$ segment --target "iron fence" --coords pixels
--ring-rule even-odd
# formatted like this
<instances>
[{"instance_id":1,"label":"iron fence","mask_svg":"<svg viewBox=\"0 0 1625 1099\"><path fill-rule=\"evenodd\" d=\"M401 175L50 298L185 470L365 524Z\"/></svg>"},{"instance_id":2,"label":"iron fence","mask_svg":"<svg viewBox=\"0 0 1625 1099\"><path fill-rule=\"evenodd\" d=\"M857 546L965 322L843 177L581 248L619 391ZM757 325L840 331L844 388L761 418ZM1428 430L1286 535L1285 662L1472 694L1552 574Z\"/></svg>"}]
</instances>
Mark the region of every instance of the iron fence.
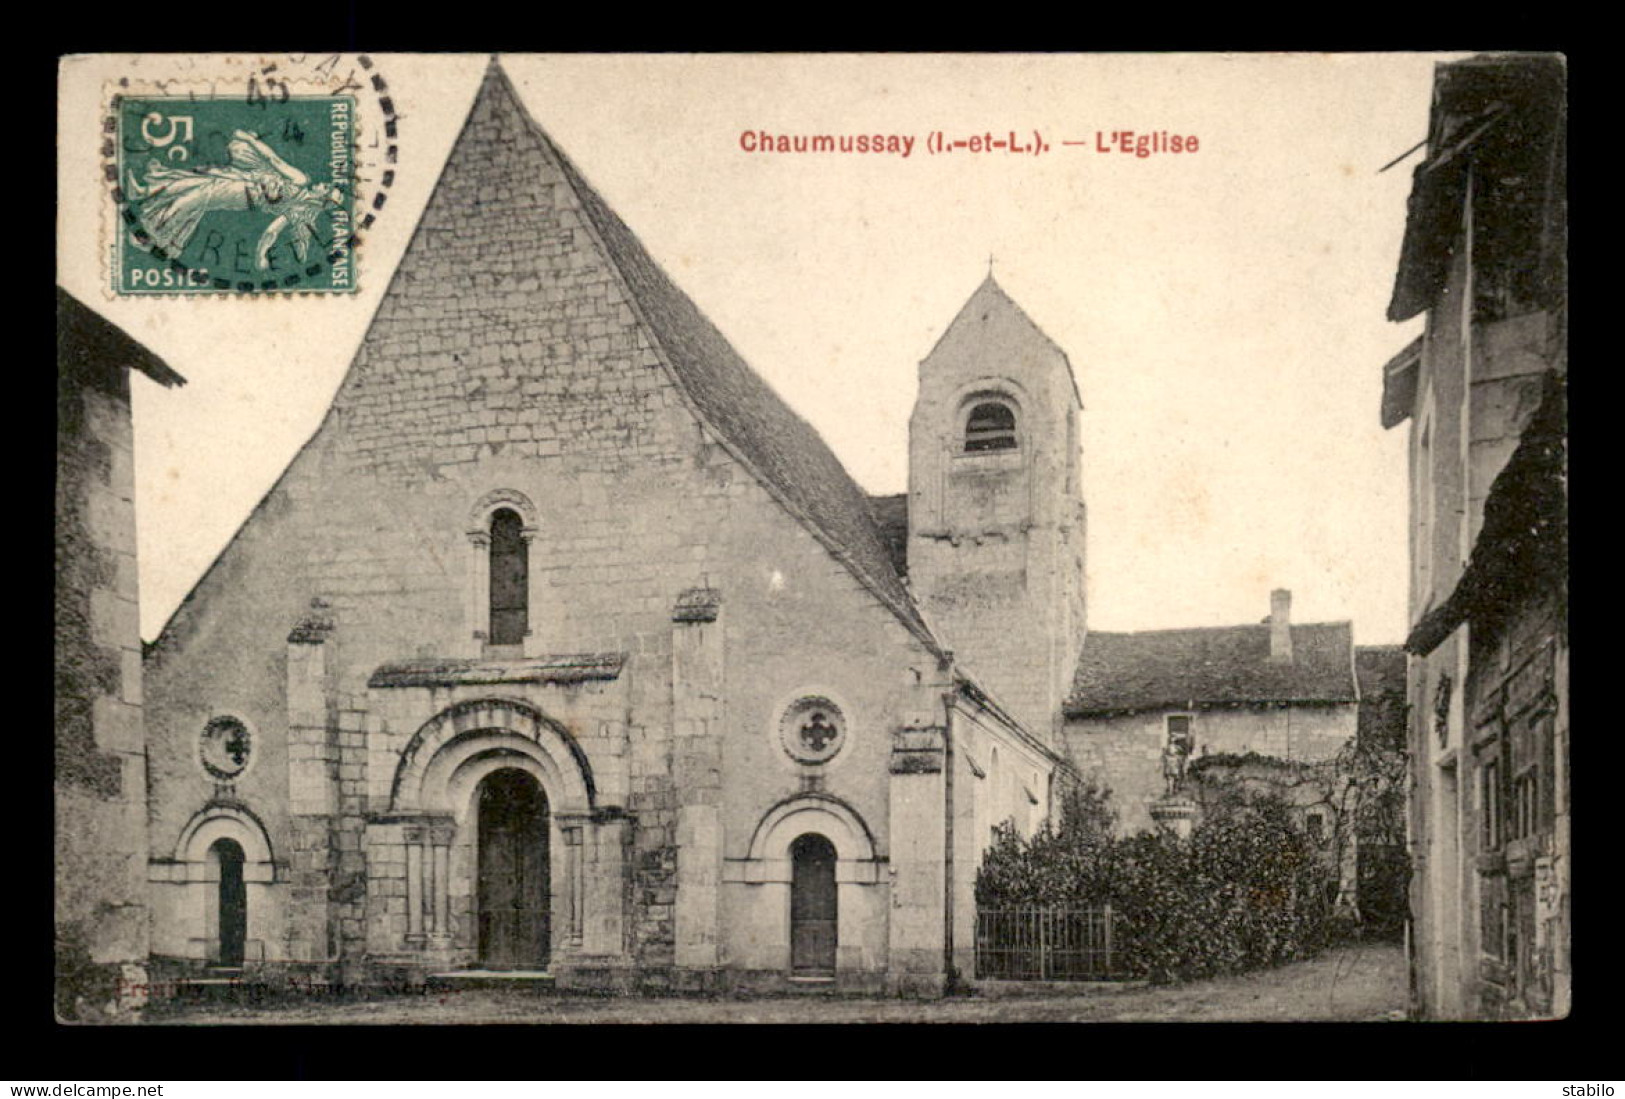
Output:
<instances>
[{"instance_id":1,"label":"iron fence","mask_svg":"<svg viewBox=\"0 0 1625 1099\"><path fill-rule=\"evenodd\" d=\"M1119 977L1120 956L1114 952L1114 924L1118 920L1109 904L1093 907L1032 906L978 909L976 931L976 974L978 978L1012 980L1105 980Z\"/></svg>"}]
</instances>

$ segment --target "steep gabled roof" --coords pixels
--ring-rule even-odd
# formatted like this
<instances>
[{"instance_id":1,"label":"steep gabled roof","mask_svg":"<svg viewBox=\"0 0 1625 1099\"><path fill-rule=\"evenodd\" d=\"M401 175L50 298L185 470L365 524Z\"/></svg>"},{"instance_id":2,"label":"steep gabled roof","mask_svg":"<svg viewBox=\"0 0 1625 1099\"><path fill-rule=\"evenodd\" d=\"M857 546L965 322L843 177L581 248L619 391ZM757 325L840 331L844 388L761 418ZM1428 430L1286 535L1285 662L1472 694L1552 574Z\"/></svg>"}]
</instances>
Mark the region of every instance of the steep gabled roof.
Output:
<instances>
[{"instance_id":1,"label":"steep gabled roof","mask_svg":"<svg viewBox=\"0 0 1625 1099\"><path fill-rule=\"evenodd\" d=\"M1067 717L1105 716L1156 709L1255 704L1266 705L1290 703L1321 704L1356 701L1351 623L1336 622L1291 625L1293 661L1279 664L1269 660L1270 628L1268 624L1121 633L1088 632L1064 711Z\"/></svg>"},{"instance_id":2,"label":"steep gabled roof","mask_svg":"<svg viewBox=\"0 0 1625 1099\"><path fill-rule=\"evenodd\" d=\"M517 112L533 135L559 165L663 359L699 417L770 492L918 636L940 652L892 562L882 533L870 511L868 495L856 484L814 428L795 412L756 374L696 305L675 285L626 226L526 110L499 63L493 59L473 110L489 97L499 97L502 106Z\"/></svg>"}]
</instances>

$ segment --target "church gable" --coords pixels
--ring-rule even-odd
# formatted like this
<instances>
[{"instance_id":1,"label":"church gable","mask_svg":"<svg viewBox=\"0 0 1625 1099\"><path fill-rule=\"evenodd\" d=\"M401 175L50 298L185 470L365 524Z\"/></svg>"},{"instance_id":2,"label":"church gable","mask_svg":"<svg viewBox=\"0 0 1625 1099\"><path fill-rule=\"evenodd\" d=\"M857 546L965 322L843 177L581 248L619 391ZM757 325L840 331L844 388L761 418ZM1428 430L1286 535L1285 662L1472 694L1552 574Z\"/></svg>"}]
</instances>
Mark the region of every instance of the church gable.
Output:
<instances>
[{"instance_id":1,"label":"church gable","mask_svg":"<svg viewBox=\"0 0 1625 1099\"><path fill-rule=\"evenodd\" d=\"M595 481L620 479L634 461L676 477L678 468L696 464L714 478L719 459L737 462L889 611L927 644L933 644L888 553L864 495L815 431L780 400L667 276L528 115L504 73L493 63L410 244L323 426L299 460L307 472L286 474L274 493L304 500L326 516L297 526L326 556L347 556L345 543L366 526L391 539L404 524L422 527L428 511L408 518L390 510L391 485L446 499L437 521L460 524L461 493L470 483L524 483L546 458L569 498L595 494ZM404 565L380 561L375 583L384 586ZM410 532L415 540L438 537L439 529ZM357 491L358 481L376 482L380 492Z\"/></svg>"},{"instance_id":2,"label":"church gable","mask_svg":"<svg viewBox=\"0 0 1625 1099\"><path fill-rule=\"evenodd\" d=\"M528 117L505 76L492 66L411 241L335 402L329 422L342 429L335 443L353 462L387 480L412 481L447 466L486 458L599 457L614 461L624 452L668 451L694 445L667 411L677 403L672 384L609 259L599 245L557 151Z\"/></svg>"}]
</instances>

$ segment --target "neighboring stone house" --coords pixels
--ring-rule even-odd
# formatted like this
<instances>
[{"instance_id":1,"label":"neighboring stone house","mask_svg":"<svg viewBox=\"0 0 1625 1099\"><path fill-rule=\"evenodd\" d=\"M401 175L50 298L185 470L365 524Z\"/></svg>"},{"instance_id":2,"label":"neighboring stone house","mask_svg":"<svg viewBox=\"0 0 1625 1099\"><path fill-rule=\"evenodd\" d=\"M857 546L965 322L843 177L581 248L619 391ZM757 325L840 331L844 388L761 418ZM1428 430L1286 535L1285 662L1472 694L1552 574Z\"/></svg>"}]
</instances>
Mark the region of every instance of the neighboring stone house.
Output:
<instances>
[{"instance_id":1,"label":"neighboring stone house","mask_svg":"<svg viewBox=\"0 0 1625 1099\"><path fill-rule=\"evenodd\" d=\"M1207 755L1266 757L1273 761L1313 763L1332 760L1356 735L1359 711L1352 626L1347 622L1294 624L1290 620L1290 592L1278 589L1271 596L1271 613L1263 624L1123 633L1090 632L1064 706L1066 744L1080 772L1099 777L1110 786L1121 828L1131 832L1153 826L1152 808L1168 794L1164 754L1171 742L1184 741L1190 764Z\"/></svg>"},{"instance_id":2,"label":"neighboring stone house","mask_svg":"<svg viewBox=\"0 0 1625 1099\"><path fill-rule=\"evenodd\" d=\"M1382 425L1410 424L1410 566L1409 707L1412 997L1417 1016L1440 1019L1565 1015L1570 1001L1566 460L1566 71L1561 58L1534 55L1486 55L1437 66L1426 160L1417 168L1389 318L1399 322L1425 313L1425 333L1384 367Z\"/></svg>"},{"instance_id":3,"label":"neighboring stone house","mask_svg":"<svg viewBox=\"0 0 1625 1099\"><path fill-rule=\"evenodd\" d=\"M988 278L921 366L908 498L866 496L819 437L742 360L533 121L494 62L420 223L325 420L166 625L148 657L152 954L168 970L301 971L345 983L494 968L547 973L562 986L776 988L797 980L928 993L972 969L975 871L991 824L1011 818L1029 832L1049 815L1062 697L1084 633L1077 390L1065 357Z\"/></svg>"},{"instance_id":4,"label":"neighboring stone house","mask_svg":"<svg viewBox=\"0 0 1625 1099\"><path fill-rule=\"evenodd\" d=\"M129 374L136 370L166 388L183 384L183 379L146 348L59 288L57 292L57 433L55 637L55 900L56 1014L64 1022L118 1021L138 1011L144 994L149 935L146 887L147 815Z\"/></svg>"},{"instance_id":5,"label":"neighboring stone house","mask_svg":"<svg viewBox=\"0 0 1625 1099\"><path fill-rule=\"evenodd\" d=\"M1329 895L1342 913L1370 930L1392 932L1405 885L1402 816L1392 812L1404 763L1394 742L1396 727L1403 732L1403 654L1396 646L1354 646L1350 622L1292 624L1289 591L1272 592L1270 616L1258 625L1119 633L1089 632L1064 709L1066 745L1077 771L1109 788L1120 829L1132 832L1165 825L1182 831L1230 801L1268 795L1282 798L1325 862Z\"/></svg>"}]
</instances>

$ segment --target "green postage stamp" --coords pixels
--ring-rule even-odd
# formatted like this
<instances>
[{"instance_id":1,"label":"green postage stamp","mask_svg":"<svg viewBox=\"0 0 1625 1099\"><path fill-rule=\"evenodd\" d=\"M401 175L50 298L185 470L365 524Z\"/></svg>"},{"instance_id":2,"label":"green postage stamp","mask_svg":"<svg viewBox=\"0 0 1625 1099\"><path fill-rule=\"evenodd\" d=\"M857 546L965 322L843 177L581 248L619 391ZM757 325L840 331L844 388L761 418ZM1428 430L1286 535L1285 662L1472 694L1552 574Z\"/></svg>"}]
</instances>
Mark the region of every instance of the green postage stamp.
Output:
<instances>
[{"instance_id":1,"label":"green postage stamp","mask_svg":"<svg viewBox=\"0 0 1625 1099\"><path fill-rule=\"evenodd\" d=\"M125 70L105 83L102 161L113 214L104 243L111 268L110 289L115 295L168 296L239 294L356 293L360 244L384 208L396 170L398 118L388 84L369 55L307 54L236 56L130 55Z\"/></svg>"},{"instance_id":2,"label":"green postage stamp","mask_svg":"<svg viewBox=\"0 0 1625 1099\"><path fill-rule=\"evenodd\" d=\"M120 96L115 116L117 186L122 198L116 258L116 290L124 295L274 291L353 292L356 288L354 241L356 226L355 130L357 99L352 95L288 96L269 101L236 96L206 99L183 96Z\"/></svg>"}]
</instances>

